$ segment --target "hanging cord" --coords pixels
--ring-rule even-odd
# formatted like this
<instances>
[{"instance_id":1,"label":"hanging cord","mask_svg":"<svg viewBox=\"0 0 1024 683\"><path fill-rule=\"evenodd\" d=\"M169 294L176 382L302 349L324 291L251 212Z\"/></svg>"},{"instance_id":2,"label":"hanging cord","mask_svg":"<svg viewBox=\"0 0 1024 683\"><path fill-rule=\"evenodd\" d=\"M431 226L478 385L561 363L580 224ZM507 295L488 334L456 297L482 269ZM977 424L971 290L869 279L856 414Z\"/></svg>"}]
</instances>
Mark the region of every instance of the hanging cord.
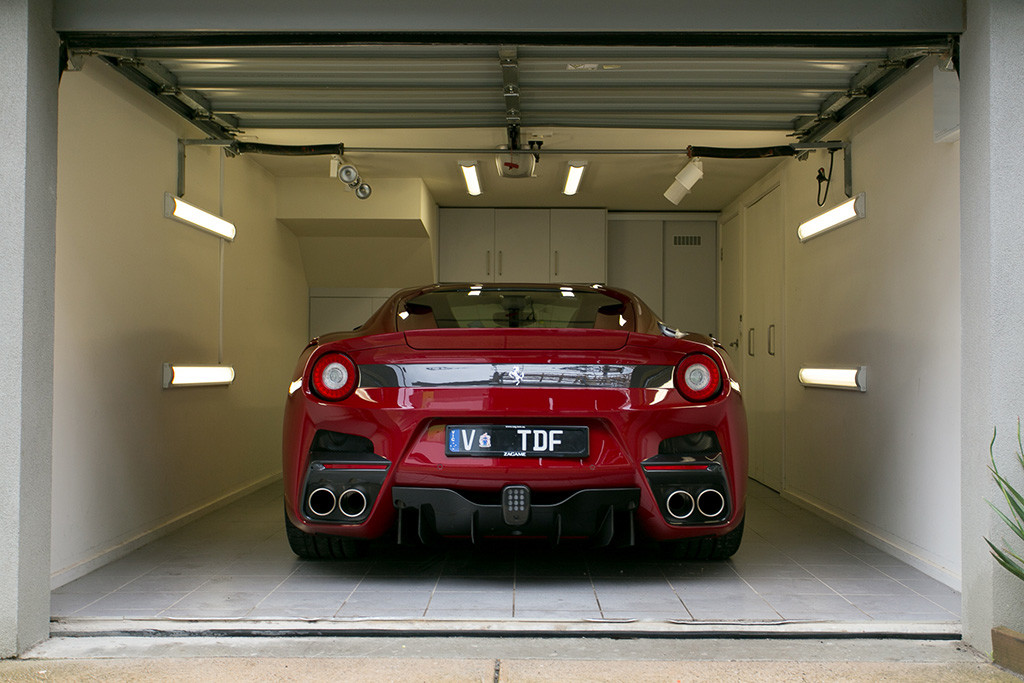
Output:
<instances>
[{"instance_id":1,"label":"hanging cord","mask_svg":"<svg viewBox=\"0 0 1024 683\"><path fill-rule=\"evenodd\" d=\"M820 207L825 204L830 186L832 176L834 161L834 155L837 149L829 149L830 159L828 174L826 176L824 167L819 168L816 179L818 183L817 204ZM824 193L822 193L822 184L824 184Z\"/></svg>"},{"instance_id":2,"label":"hanging cord","mask_svg":"<svg viewBox=\"0 0 1024 683\"><path fill-rule=\"evenodd\" d=\"M223 364L224 350L224 273L225 239L218 239L219 245L219 290L218 331L218 364ZM218 152L219 160L219 214L222 218L224 214L224 176L225 154Z\"/></svg>"}]
</instances>

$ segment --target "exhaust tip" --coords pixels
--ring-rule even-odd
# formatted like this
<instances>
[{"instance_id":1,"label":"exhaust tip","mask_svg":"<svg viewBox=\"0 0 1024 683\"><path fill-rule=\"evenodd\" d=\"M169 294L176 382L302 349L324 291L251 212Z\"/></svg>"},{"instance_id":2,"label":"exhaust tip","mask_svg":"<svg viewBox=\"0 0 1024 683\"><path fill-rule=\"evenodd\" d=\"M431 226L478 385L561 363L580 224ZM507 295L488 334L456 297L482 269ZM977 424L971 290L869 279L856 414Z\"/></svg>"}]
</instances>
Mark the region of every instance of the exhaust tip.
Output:
<instances>
[{"instance_id":1,"label":"exhaust tip","mask_svg":"<svg viewBox=\"0 0 1024 683\"><path fill-rule=\"evenodd\" d=\"M701 514L708 518L714 518L720 516L725 510L726 502L722 493L714 489L705 489L698 494L696 505Z\"/></svg>"},{"instance_id":2,"label":"exhaust tip","mask_svg":"<svg viewBox=\"0 0 1024 683\"><path fill-rule=\"evenodd\" d=\"M366 495L363 491L353 488L345 490L338 501L338 508L346 517L355 518L361 515L366 511L368 504L368 500Z\"/></svg>"},{"instance_id":3,"label":"exhaust tip","mask_svg":"<svg viewBox=\"0 0 1024 683\"><path fill-rule=\"evenodd\" d=\"M696 506L693 496L689 492L682 490L676 490L669 494L665 501L666 510L671 517L675 519L682 520L688 518L693 512Z\"/></svg>"},{"instance_id":4,"label":"exhaust tip","mask_svg":"<svg viewBox=\"0 0 1024 683\"><path fill-rule=\"evenodd\" d=\"M334 509L337 503L337 499L333 491L327 488L322 487L316 489L310 493L307 502L307 506L313 514L320 517L324 517L330 514Z\"/></svg>"}]
</instances>

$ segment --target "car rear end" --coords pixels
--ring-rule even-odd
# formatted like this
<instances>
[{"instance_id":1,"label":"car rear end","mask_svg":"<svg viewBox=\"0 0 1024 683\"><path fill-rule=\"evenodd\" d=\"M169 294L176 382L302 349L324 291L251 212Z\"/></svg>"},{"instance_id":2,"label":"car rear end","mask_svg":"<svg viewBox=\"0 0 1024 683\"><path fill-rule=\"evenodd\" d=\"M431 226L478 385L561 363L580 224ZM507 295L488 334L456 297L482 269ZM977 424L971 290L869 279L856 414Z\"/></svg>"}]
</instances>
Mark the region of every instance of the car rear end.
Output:
<instances>
[{"instance_id":1,"label":"car rear end","mask_svg":"<svg viewBox=\"0 0 1024 683\"><path fill-rule=\"evenodd\" d=\"M634 318L645 313L616 308L606 329L526 327L461 328L420 326L414 319L404 330L321 340L304 351L286 410L284 458L287 512L291 523L303 533L374 539L397 526L400 539L539 537L556 541L585 538L601 543L634 543L640 534L659 541L720 537L735 531L743 520L746 473L746 427L739 393L720 347L677 334L637 332L651 327ZM425 315L416 305L397 311Z\"/></svg>"}]
</instances>

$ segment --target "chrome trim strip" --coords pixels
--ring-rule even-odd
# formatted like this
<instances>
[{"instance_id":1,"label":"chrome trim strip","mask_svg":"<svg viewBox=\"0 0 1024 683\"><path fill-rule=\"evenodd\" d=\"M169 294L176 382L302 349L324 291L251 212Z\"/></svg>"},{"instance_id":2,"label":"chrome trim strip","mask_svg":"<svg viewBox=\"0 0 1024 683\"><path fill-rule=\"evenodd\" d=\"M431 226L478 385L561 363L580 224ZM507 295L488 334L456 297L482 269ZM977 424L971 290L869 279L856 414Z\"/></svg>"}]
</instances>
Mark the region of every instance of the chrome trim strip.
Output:
<instances>
[{"instance_id":1,"label":"chrome trim strip","mask_svg":"<svg viewBox=\"0 0 1024 683\"><path fill-rule=\"evenodd\" d=\"M673 386L674 365L586 364L451 364L380 364L359 366L360 388L410 387L416 388L489 387L515 387L526 388L547 387L570 388L624 388L669 389Z\"/></svg>"}]
</instances>

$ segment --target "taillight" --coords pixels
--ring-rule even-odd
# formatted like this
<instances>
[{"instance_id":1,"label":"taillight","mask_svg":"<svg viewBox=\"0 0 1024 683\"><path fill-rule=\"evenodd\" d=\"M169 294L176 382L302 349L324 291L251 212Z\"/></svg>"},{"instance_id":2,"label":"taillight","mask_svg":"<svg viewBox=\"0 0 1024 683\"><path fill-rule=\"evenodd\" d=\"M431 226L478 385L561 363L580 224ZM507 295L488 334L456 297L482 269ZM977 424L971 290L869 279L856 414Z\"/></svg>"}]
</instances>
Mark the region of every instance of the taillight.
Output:
<instances>
[{"instance_id":1,"label":"taillight","mask_svg":"<svg viewBox=\"0 0 1024 683\"><path fill-rule=\"evenodd\" d=\"M685 357L679 364L676 370L675 381L677 388L686 399L695 402L707 402L719 394L722 385L720 369L715 360L709 356L701 353L695 353Z\"/></svg>"},{"instance_id":2,"label":"taillight","mask_svg":"<svg viewBox=\"0 0 1024 683\"><path fill-rule=\"evenodd\" d=\"M347 355L337 352L328 352L318 358L315 362L311 371L310 380L313 392L321 398L328 401L339 401L349 396L354 390L358 381L358 372L354 362Z\"/></svg>"}]
</instances>

